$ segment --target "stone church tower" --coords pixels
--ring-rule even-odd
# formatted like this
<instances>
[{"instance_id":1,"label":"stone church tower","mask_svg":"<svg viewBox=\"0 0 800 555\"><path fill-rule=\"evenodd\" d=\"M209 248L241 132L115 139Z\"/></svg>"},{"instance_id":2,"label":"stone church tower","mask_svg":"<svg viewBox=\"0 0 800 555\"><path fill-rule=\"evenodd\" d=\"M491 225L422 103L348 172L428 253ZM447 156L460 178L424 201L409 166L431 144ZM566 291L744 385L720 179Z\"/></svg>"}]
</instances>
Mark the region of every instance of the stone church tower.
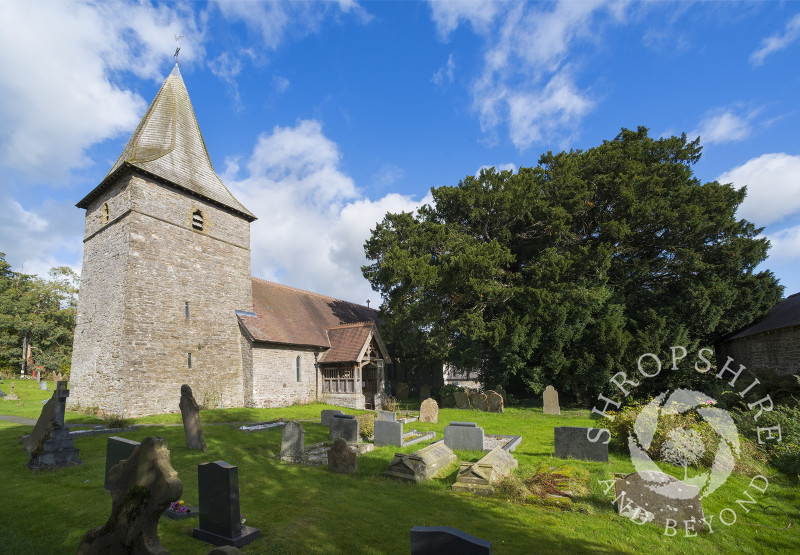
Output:
<instances>
[{"instance_id":1,"label":"stone church tower","mask_svg":"<svg viewBox=\"0 0 800 555\"><path fill-rule=\"evenodd\" d=\"M253 302L250 268L250 223L256 219L223 185L213 168L177 63L110 172L77 206L86 210L83 266L71 372L71 405L100 408L106 412L130 417L177 411L181 384L191 385L200 401L206 393L230 406L244 405L243 342L236 311L251 313Z\"/></svg>"}]
</instances>

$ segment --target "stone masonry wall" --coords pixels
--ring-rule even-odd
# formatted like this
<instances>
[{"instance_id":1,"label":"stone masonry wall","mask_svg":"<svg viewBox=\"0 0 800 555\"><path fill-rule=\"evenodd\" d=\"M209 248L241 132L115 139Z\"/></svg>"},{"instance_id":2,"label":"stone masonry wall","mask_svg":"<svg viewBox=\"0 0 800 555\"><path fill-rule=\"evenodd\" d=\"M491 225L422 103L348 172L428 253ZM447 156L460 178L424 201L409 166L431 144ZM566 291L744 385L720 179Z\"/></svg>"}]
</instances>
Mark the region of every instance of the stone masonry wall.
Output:
<instances>
[{"instance_id":1,"label":"stone masonry wall","mask_svg":"<svg viewBox=\"0 0 800 555\"><path fill-rule=\"evenodd\" d=\"M772 384L779 387L796 387L796 382L793 375L800 374L800 325L729 341L718 347L718 367L725 363L727 356L733 357L737 364L742 364L764 384Z\"/></svg>"},{"instance_id":2,"label":"stone masonry wall","mask_svg":"<svg viewBox=\"0 0 800 555\"><path fill-rule=\"evenodd\" d=\"M252 406L264 408L283 407L295 404L311 403L315 401L315 388L317 384L314 350L297 347L271 344L267 345L256 344L252 348L252 376L253 389ZM300 358L301 380L297 381L296 362L298 355Z\"/></svg>"}]
</instances>

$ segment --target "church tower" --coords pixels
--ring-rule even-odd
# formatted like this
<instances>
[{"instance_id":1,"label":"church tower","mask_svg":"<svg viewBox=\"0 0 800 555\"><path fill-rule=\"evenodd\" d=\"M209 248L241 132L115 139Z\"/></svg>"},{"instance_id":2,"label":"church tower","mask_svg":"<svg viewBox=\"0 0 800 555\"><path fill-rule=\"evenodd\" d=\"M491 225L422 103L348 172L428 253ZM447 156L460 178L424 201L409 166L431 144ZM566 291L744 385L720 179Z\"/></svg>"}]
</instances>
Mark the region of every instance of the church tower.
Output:
<instances>
[{"instance_id":1,"label":"church tower","mask_svg":"<svg viewBox=\"0 0 800 555\"><path fill-rule=\"evenodd\" d=\"M189 384L200 402L205 396L232 406L244 405L243 356L247 359L236 311L252 312L253 301L250 271L250 223L256 219L225 187L213 169L184 83L176 63L112 170L77 206L86 210L84 252L70 381L70 404L101 409L109 413L128 417L177 411L181 384Z\"/></svg>"}]
</instances>

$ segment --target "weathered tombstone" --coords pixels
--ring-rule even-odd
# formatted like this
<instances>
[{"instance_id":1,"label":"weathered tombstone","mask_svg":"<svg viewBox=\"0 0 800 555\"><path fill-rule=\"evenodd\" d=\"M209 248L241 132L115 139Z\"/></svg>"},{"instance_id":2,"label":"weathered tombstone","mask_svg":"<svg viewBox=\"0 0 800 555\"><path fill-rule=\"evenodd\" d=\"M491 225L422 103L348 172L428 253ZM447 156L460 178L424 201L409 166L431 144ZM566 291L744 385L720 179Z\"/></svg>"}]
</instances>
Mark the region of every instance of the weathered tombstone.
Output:
<instances>
[{"instance_id":1,"label":"weathered tombstone","mask_svg":"<svg viewBox=\"0 0 800 555\"><path fill-rule=\"evenodd\" d=\"M488 495L494 494L493 483L509 473L513 468L517 467L518 463L511 453L499 446L493 449L478 461L474 463L462 462L455 482L451 488L455 491L467 492Z\"/></svg>"},{"instance_id":2,"label":"weathered tombstone","mask_svg":"<svg viewBox=\"0 0 800 555\"><path fill-rule=\"evenodd\" d=\"M304 451L304 436L305 430L299 422L295 421L290 421L283 427L281 448L280 455L281 459L288 462L296 462L302 459Z\"/></svg>"},{"instance_id":3,"label":"weathered tombstone","mask_svg":"<svg viewBox=\"0 0 800 555\"><path fill-rule=\"evenodd\" d=\"M350 443L359 443L359 422L354 416L342 414L333 416L329 429L329 440L332 441L339 437Z\"/></svg>"},{"instance_id":4,"label":"weathered tombstone","mask_svg":"<svg viewBox=\"0 0 800 555\"><path fill-rule=\"evenodd\" d=\"M79 457L79 451L74 446L74 440L70 437L69 429L64 422L66 400L70 392L66 388L67 382L58 382L56 389L43 408L39 418L32 432L25 442L25 448L31 455L31 459L27 464L28 468L35 470L55 468L83 464Z\"/></svg>"},{"instance_id":5,"label":"weathered tombstone","mask_svg":"<svg viewBox=\"0 0 800 555\"><path fill-rule=\"evenodd\" d=\"M39 390L45 391L48 389L46 381L39 381Z\"/></svg>"},{"instance_id":6,"label":"weathered tombstone","mask_svg":"<svg viewBox=\"0 0 800 555\"><path fill-rule=\"evenodd\" d=\"M486 394L477 392L472 392L469 396L469 401L471 405L474 409L486 412L488 410L487 399Z\"/></svg>"},{"instance_id":7,"label":"weathered tombstone","mask_svg":"<svg viewBox=\"0 0 800 555\"><path fill-rule=\"evenodd\" d=\"M543 393L543 414L552 415L561 415L558 397L558 393L552 385L548 385Z\"/></svg>"},{"instance_id":8,"label":"weathered tombstone","mask_svg":"<svg viewBox=\"0 0 800 555\"><path fill-rule=\"evenodd\" d=\"M330 409L326 409L321 411L321 424L326 426L330 426L331 420L335 414L344 414L344 412L340 410Z\"/></svg>"},{"instance_id":9,"label":"weathered tombstone","mask_svg":"<svg viewBox=\"0 0 800 555\"><path fill-rule=\"evenodd\" d=\"M438 423L438 403L432 398L428 398L423 401L420 408L419 422L435 423Z\"/></svg>"},{"instance_id":10,"label":"weathered tombstone","mask_svg":"<svg viewBox=\"0 0 800 555\"><path fill-rule=\"evenodd\" d=\"M498 384L494 389L497 393L501 395L502 398L504 403L507 401L507 394L505 390L502 385Z\"/></svg>"},{"instance_id":11,"label":"weathered tombstone","mask_svg":"<svg viewBox=\"0 0 800 555\"><path fill-rule=\"evenodd\" d=\"M457 460L456 456L451 449L440 440L410 454L396 453L387 470L382 475L408 482L417 482L431 478Z\"/></svg>"},{"instance_id":12,"label":"weathered tombstone","mask_svg":"<svg viewBox=\"0 0 800 555\"><path fill-rule=\"evenodd\" d=\"M402 400L407 400L409 396L409 388L408 384L404 382L397 383L397 399Z\"/></svg>"},{"instance_id":13,"label":"weathered tombstone","mask_svg":"<svg viewBox=\"0 0 800 555\"><path fill-rule=\"evenodd\" d=\"M444 554L473 555L492 555L492 542L473 536L457 529L445 526L433 527L416 526L411 529L411 555L440 555Z\"/></svg>"},{"instance_id":14,"label":"weathered tombstone","mask_svg":"<svg viewBox=\"0 0 800 555\"><path fill-rule=\"evenodd\" d=\"M169 552L159 542L157 529L160 516L169 505L180 498L184 487L171 465L166 442L163 438L146 437L128 458L111 468L109 482L112 499L112 509L110 517L104 526L93 528L84 535L78 549L78 555L117 553L129 553L162 555Z\"/></svg>"},{"instance_id":15,"label":"weathered tombstone","mask_svg":"<svg viewBox=\"0 0 800 555\"><path fill-rule=\"evenodd\" d=\"M19 398L15 393L15 385L13 380L10 385L10 390L8 394L4 397L4 400L8 401L13 400L19 400Z\"/></svg>"},{"instance_id":16,"label":"weathered tombstone","mask_svg":"<svg viewBox=\"0 0 800 555\"><path fill-rule=\"evenodd\" d=\"M615 480L615 499L618 514L625 516L639 523L652 522L666 525L668 520L672 520L672 525L689 530L705 530L704 515L699 494L701 490L697 486L685 483L667 474L657 471L644 471L633 473Z\"/></svg>"},{"instance_id":17,"label":"weathered tombstone","mask_svg":"<svg viewBox=\"0 0 800 555\"><path fill-rule=\"evenodd\" d=\"M374 424L374 437L373 442L376 447L380 447L390 445L402 446L403 442L403 424L399 422L384 421L378 420Z\"/></svg>"},{"instance_id":18,"label":"weathered tombstone","mask_svg":"<svg viewBox=\"0 0 800 555\"><path fill-rule=\"evenodd\" d=\"M486 392L487 404L488 412L503 413L504 411L504 404L503 397L498 393L494 391L490 390Z\"/></svg>"},{"instance_id":19,"label":"weathered tombstone","mask_svg":"<svg viewBox=\"0 0 800 555\"><path fill-rule=\"evenodd\" d=\"M206 446L203 435L199 414L200 408L194 397L190 386L184 383L181 387L181 397L179 405L181 412L185 434L186 444L188 448L206 451Z\"/></svg>"},{"instance_id":20,"label":"weathered tombstone","mask_svg":"<svg viewBox=\"0 0 800 555\"><path fill-rule=\"evenodd\" d=\"M107 439L106 468L105 473L104 488L110 492L110 484L109 479L111 469L122 461L127 460L141 443L117 436L112 436Z\"/></svg>"},{"instance_id":21,"label":"weathered tombstone","mask_svg":"<svg viewBox=\"0 0 800 555\"><path fill-rule=\"evenodd\" d=\"M581 427L554 427L555 457L563 459L570 458L604 462L608 463L608 443L609 439L608 432L597 429ZM589 435L598 440L593 442L589 439Z\"/></svg>"},{"instance_id":22,"label":"weathered tombstone","mask_svg":"<svg viewBox=\"0 0 800 555\"><path fill-rule=\"evenodd\" d=\"M397 415L395 412L378 410L377 413L377 421L388 421L393 422L397 421Z\"/></svg>"},{"instance_id":23,"label":"weathered tombstone","mask_svg":"<svg viewBox=\"0 0 800 555\"><path fill-rule=\"evenodd\" d=\"M456 404L456 408L464 410L470 409L469 397L466 392L462 391L454 391L454 397Z\"/></svg>"},{"instance_id":24,"label":"weathered tombstone","mask_svg":"<svg viewBox=\"0 0 800 555\"><path fill-rule=\"evenodd\" d=\"M450 449L459 450L476 450L480 451L484 449L484 432L483 428L477 427L477 424L473 422L450 422L450 424L444 428L444 442Z\"/></svg>"},{"instance_id":25,"label":"weathered tombstone","mask_svg":"<svg viewBox=\"0 0 800 555\"><path fill-rule=\"evenodd\" d=\"M337 438L328 452L328 470L339 473L350 474L357 474L357 453L349 447L347 442L341 438Z\"/></svg>"},{"instance_id":26,"label":"weathered tombstone","mask_svg":"<svg viewBox=\"0 0 800 555\"><path fill-rule=\"evenodd\" d=\"M431 397L431 389L429 385L428 384L424 384L420 386L420 392L419 396L421 402L422 401Z\"/></svg>"},{"instance_id":27,"label":"weathered tombstone","mask_svg":"<svg viewBox=\"0 0 800 555\"><path fill-rule=\"evenodd\" d=\"M199 526L193 530L192 536L203 541L216 545L231 545L238 548L251 542L261 536L261 530L241 524L238 477L238 467L223 461L198 464L198 491L200 512L199 519Z\"/></svg>"}]
</instances>

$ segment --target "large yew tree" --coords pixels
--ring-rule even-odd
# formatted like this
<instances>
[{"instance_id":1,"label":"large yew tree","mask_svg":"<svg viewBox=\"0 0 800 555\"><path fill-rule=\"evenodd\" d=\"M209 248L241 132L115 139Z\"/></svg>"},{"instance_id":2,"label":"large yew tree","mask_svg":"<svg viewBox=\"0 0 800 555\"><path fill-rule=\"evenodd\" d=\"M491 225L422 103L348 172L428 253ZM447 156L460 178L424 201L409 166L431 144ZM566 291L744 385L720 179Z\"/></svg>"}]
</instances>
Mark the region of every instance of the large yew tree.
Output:
<instances>
[{"instance_id":1,"label":"large yew tree","mask_svg":"<svg viewBox=\"0 0 800 555\"><path fill-rule=\"evenodd\" d=\"M605 388L608 378L618 371L635 373L638 356L649 351L666 357L672 345L683 345L691 352L754 321L781 298L782 288L770 271L753 271L766 257L769 245L753 224L734 215L746 193L727 184L699 182L691 169L701 156L699 140L687 141L686 136L652 139L643 127L636 130L623 129L616 138L590 150L543 154L537 167L498 172L493 169L466 178L457 185L432 188L433 203L414 213L387 214L364 245L370 263L362 272L383 298L384 335L393 354L411 369L441 359L462 368L479 369L485 385L503 384L539 393L548 383L584 402ZM665 372L637 391L642 395L665 385L689 385L693 378L688 357L678 371Z\"/></svg>"}]
</instances>

